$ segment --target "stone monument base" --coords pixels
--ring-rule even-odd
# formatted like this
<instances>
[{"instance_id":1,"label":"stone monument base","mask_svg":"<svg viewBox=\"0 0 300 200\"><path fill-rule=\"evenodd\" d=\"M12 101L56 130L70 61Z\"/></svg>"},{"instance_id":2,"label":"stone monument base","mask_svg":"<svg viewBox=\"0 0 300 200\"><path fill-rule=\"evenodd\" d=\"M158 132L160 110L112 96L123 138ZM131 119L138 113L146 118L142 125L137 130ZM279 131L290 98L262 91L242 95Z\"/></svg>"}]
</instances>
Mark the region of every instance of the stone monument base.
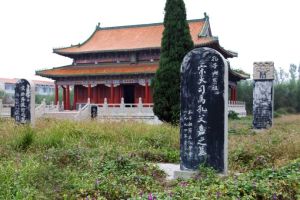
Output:
<instances>
[{"instance_id":1,"label":"stone monument base","mask_svg":"<svg viewBox=\"0 0 300 200\"><path fill-rule=\"evenodd\" d=\"M157 166L163 171L167 174L167 180L173 180L178 178L187 179L191 178L198 174L198 171L194 171L180 170L180 164L161 163L160 163L158 163Z\"/></svg>"},{"instance_id":2,"label":"stone monument base","mask_svg":"<svg viewBox=\"0 0 300 200\"><path fill-rule=\"evenodd\" d=\"M166 179L168 180L172 180L180 178L183 179L187 179L195 177L199 172L200 171L192 171L184 170L180 170L180 164L162 163L157 163L154 165L158 166L158 168L165 172L167 175ZM220 177L228 176L226 175L228 174L221 173L216 174Z\"/></svg>"}]
</instances>

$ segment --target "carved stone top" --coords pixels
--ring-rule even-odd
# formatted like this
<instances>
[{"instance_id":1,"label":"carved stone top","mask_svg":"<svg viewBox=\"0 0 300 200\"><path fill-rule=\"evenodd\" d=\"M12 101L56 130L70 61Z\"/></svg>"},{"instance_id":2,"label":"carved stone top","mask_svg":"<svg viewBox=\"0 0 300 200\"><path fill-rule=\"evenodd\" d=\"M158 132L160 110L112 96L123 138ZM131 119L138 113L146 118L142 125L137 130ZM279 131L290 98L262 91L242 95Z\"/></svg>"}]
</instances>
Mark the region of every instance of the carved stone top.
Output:
<instances>
[{"instance_id":1,"label":"carved stone top","mask_svg":"<svg viewBox=\"0 0 300 200\"><path fill-rule=\"evenodd\" d=\"M274 62L254 62L253 75L253 79L256 80L274 80Z\"/></svg>"}]
</instances>

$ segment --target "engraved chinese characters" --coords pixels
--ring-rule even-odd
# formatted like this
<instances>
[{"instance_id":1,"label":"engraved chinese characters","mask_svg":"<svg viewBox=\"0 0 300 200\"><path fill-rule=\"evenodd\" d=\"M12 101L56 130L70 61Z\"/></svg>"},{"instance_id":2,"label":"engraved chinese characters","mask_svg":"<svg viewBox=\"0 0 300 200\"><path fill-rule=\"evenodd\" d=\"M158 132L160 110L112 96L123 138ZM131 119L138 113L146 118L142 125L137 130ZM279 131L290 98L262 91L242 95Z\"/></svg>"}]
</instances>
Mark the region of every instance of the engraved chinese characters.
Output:
<instances>
[{"instance_id":1,"label":"engraved chinese characters","mask_svg":"<svg viewBox=\"0 0 300 200\"><path fill-rule=\"evenodd\" d=\"M20 79L16 84L15 91L15 108L14 113L15 121L22 124L29 123L30 123L31 117L31 112L30 108L31 104L30 105L31 97L31 89L30 85L28 81L24 79Z\"/></svg>"},{"instance_id":2,"label":"engraved chinese characters","mask_svg":"<svg viewBox=\"0 0 300 200\"><path fill-rule=\"evenodd\" d=\"M264 129L272 126L273 116L273 95L274 89L273 91L274 68L274 63L272 62L255 62L254 65L254 75L253 104L253 125L254 129Z\"/></svg>"},{"instance_id":3,"label":"engraved chinese characters","mask_svg":"<svg viewBox=\"0 0 300 200\"><path fill-rule=\"evenodd\" d=\"M198 48L188 53L184 59L181 68L181 106L180 129L181 170L197 170L200 164L205 163L214 168L218 171L226 173L227 169L227 88L228 80L227 63L221 54L215 50L210 48Z\"/></svg>"}]
</instances>

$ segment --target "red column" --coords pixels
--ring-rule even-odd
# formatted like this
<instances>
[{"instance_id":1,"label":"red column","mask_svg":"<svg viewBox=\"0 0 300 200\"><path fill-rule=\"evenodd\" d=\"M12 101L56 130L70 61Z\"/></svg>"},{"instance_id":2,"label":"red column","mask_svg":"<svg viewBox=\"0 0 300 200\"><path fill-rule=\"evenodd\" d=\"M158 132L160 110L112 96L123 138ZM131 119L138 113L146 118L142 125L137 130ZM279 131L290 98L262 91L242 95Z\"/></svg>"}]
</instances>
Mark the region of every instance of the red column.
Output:
<instances>
[{"instance_id":1,"label":"red column","mask_svg":"<svg viewBox=\"0 0 300 200\"><path fill-rule=\"evenodd\" d=\"M145 103L149 103L149 85L147 81L145 84Z\"/></svg>"},{"instance_id":2,"label":"red column","mask_svg":"<svg viewBox=\"0 0 300 200\"><path fill-rule=\"evenodd\" d=\"M91 103L91 84L88 84L88 98L90 101Z\"/></svg>"},{"instance_id":3,"label":"red column","mask_svg":"<svg viewBox=\"0 0 300 200\"><path fill-rule=\"evenodd\" d=\"M66 108L66 88L62 86L63 90L63 99L64 111Z\"/></svg>"},{"instance_id":4,"label":"red column","mask_svg":"<svg viewBox=\"0 0 300 200\"><path fill-rule=\"evenodd\" d=\"M59 85L55 84L55 105L58 105L58 99L59 101L58 97L59 98L58 90L58 86Z\"/></svg>"},{"instance_id":5,"label":"red column","mask_svg":"<svg viewBox=\"0 0 300 200\"><path fill-rule=\"evenodd\" d=\"M99 103L100 105L101 101L101 87L99 84L97 87L97 103Z\"/></svg>"},{"instance_id":6,"label":"red column","mask_svg":"<svg viewBox=\"0 0 300 200\"><path fill-rule=\"evenodd\" d=\"M110 103L113 104L114 102L114 85L112 82L110 90Z\"/></svg>"},{"instance_id":7,"label":"red column","mask_svg":"<svg viewBox=\"0 0 300 200\"><path fill-rule=\"evenodd\" d=\"M73 104L73 110L76 110L77 98L77 89L76 91L77 88L75 84L73 90L74 91Z\"/></svg>"},{"instance_id":8,"label":"red column","mask_svg":"<svg viewBox=\"0 0 300 200\"><path fill-rule=\"evenodd\" d=\"M233 101L234 99L234 90L233 86L231 86L230 91L230 101Z\"/></svg>"},{"instance_id":9,"label":"red column","mask_svg":"<svg viewBox=\"0 0 300 200\"><path fill-rule=\"evenodd\" d=\"M237 101L237 87L234 87L234 92L235 96L234 97L234 101Z\"/></svg>"},{"instance_id":10,"label":"red column","mask_svg":"<svg viewBox=\"0 0 300 200\"><path fill-rule=\"evenodd\" d=\"M66 110L70 110L70 89L68 84L66 87Z\"/></svg>"}]
</instances>

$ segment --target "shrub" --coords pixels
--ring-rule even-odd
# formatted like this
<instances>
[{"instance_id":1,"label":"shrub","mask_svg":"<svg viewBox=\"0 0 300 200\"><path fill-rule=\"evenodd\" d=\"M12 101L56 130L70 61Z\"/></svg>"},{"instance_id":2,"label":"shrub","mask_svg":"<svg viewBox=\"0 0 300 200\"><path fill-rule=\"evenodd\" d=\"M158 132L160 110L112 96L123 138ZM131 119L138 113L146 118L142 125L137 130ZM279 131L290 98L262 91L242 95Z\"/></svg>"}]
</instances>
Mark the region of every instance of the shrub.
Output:
<instances>
[{"instance_id":1,"label":"shrub","mask_svg":"<svg viewBox=\"0 0 300 200\"><path fill-rule=\"evenodd\" d=\"M237 120L241 118L237 115L239 114L234 111L230 110L228 113L228 119Z\"/></svg>"}]
</instances>

